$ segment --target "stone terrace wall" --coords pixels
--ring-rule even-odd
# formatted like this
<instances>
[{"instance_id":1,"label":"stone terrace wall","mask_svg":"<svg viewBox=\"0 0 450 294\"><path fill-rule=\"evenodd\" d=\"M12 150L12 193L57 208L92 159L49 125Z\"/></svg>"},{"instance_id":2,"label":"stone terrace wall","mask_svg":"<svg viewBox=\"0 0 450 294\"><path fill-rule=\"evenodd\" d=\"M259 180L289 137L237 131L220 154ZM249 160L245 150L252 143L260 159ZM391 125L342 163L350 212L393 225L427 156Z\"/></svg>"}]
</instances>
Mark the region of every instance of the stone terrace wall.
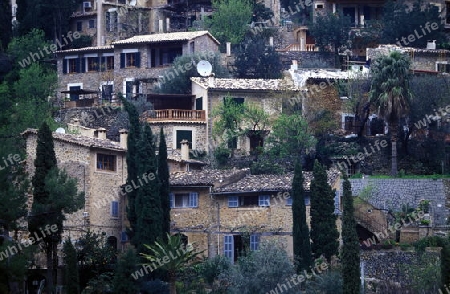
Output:
<instances>
[{"instance_id":1,"label":"stone terrace wall","mask_svg":"<svg viewBox=\"0 0 450 294\"><path fill-rule=\"evenodd\" d=\"M364 188L371 187L371 194L368 202L378 208L391 208L394 210L400 211L403 205L409 204L410 207L417 207L421 199L431 200L430 213L432 219L433 225L445 225L449 210L446 206L447 199L443 180L439 179L435 180L431 179L371 179L370 177L363 179L351 179L352 193L355 196L359 195Z\"/></svg>"},{"instance_id":2,"label":"stone terrace wall","mask_svg":"<svg viewBox=\"0 0 450 294\"><path fill-rule=\"evenodd\" d=\"M301 68L303 63L308 62L315 60L323 60L327 64L329 68L334 68L334 54L329 52L304 51L289 51L287 52L279 52L281 57L281 61L283 65L283 68L290 68L290 65L292 65L292 60L297 60L299 69Z\"/></svg>"},{"instance_id":3,"label":"stone terrace wall","mask_svg":"<svg viewBox=\"0 0 450 294\"><path fill-rule=\"evenodd\" d=\"M417 266L418 268L423 269L434 263L440 264L440 248L433 248L433 250L427 250L421 257L416 251L401 251L396 249L388 250L381 250L361 251L361 261L364 272L365 281L370 280L376 282L378 281L382 283L389 282L393 282L398 283L402 286L406 286L409 284L408 271L410 271ZM439 277L435 278L439 281ZM424 264L425 261L429 264Z\"/></svg>"}]
</instances>

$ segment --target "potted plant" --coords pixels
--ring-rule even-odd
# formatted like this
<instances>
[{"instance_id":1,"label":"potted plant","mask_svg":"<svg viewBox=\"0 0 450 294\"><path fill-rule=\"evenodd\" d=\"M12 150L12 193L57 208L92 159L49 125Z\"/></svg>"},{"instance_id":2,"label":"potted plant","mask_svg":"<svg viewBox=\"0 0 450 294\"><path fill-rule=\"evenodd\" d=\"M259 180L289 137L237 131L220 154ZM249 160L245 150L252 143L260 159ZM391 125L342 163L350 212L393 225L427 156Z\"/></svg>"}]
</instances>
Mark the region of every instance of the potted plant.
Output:
<instances>
[{"instance_id":1,"label":"potted plant","mask_svg":"<svg viewBox=\"0 0 450 294\"><path fill-rule=\"evenodd\" d=\"M420 211L421 209L425 214L429 213L430 204L430 200L428 200L422 199L419 204Z\"/></svg>"},{"instance_id":2,"label":"potted plant","mask_svg":"<svg viewBox=\"0 0 450 294\"><path fill-rule=\"evenodd\" d=\"M420 222L421 225L425 226L429 226L430 224L430 220L426 219L422 219Z\"/></svg>"}]
</instances>

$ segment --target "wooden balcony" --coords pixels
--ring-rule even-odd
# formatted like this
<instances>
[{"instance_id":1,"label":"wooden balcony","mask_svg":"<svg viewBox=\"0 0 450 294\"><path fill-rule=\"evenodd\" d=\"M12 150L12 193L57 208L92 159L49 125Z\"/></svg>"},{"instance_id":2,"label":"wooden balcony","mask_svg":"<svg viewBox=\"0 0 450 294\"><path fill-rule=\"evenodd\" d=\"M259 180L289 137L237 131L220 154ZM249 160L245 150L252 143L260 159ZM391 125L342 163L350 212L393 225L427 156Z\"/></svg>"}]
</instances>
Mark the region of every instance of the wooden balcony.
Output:
<instances>
[{"instance_id":1,"label":"wooden balcony","mask_svg":"<svg viewBox=\"0 0 450 294\"><path fill-rule=\"evenodd\" d=\"M147 119L148 122L165 121L193 121L204 122L206 121L205 116L205 110L194 110L172 109L165 109L163 110L157 110L151 111Z\"/></svg>"}]
</instances>

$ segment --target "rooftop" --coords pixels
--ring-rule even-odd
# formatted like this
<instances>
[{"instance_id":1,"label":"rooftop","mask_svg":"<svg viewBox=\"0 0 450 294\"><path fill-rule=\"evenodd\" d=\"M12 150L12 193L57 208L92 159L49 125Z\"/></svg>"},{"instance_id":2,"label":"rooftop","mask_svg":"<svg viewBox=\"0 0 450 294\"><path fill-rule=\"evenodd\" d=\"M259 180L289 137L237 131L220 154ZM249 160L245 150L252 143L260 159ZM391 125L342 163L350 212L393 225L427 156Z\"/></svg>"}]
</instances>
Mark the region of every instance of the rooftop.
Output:
<instances>
[{"instance_id":1,"label":"rooftop","mask_svg":"<svg viewBox=\"0 0 450 294\"><path fill-rule=\"evenodd\" d=\"M174 41L188 41L204 35L209 35L213 40L219 44L219 41L212 36L208 31L194 31L190 32L184 32L162 33L146 35L139 35L126 39L113 42L113 44L119 45L122 44L129 44L150 43L156 43Z\"/></svg>"},{"instance_id":2,"label":"rooftop","mask_svg":"<svg viewBox=\"0 0 450 294\"><path fill-rule=\"evenodd\" d=\"M292 187L293 173L289 173L282 175L248 175L240 180L220 188L214 188L214 193L239 192L281 191L289 191ZM331 169L327 171L328 179L328 184L333 185L340 176L340 172L335 169ZM310 185L313 178L312 172L307 172L303 171L304 181L304 190L309 191L310 189Z\"/></svg>"},{"instance_id":3,"label":"rooftop","mask_svg":"<svg viewBox=\"0 0 450 294\"><path fill-rule=\"evenodd\" d=\"M120 148L120 143L112 141L108 139L104 140L102 139L85 136L73 134L64 134L53 132L52 134L54 139L57 140L82 146L90 148L98 148L124 152L127 150L121 147ZM24 131L21 135L26 137L32 134L37 135L38 130L29 128Z\"/></svg>"},{"instance_id":4,"label":"rooftop","mask_svg":"<svg viewBox=\"0 0 450 294\"><path fill-rule=\"evenodd\" d=\"M249 169L233 169L229 170L209 169L205 169L201 170L198 170L186 172L177 172L171 173L170 178L170 186L218 186L230 179L237 178L239 179L249 173Z\"/></svg>"},{"instance_id":5,"label":"rooftop","mask_svg":"<svg viewBox=\"0 0 450 294\"><path fill-rule=\"evenodd\" d=\"M206 89L243 90L270 90L274 91L279 90L285 90L289 89L291 90L295 90L294 88L285 86L284 80L280 79L243 79L221 78L215 78L211 85L208 78L196 77L192 77L191 80Z\"/></svg>"},{"instance_id":6,"label":"rooftop","mask_svg":"<svg viewBox=\"0 0 450 294\"><path fill-rule=\"evenodd\" d=\"M94 51L113 50L114 48L114 46L110 45L107 45L103 46L97 46L85 47L81 48L64 50L56 51L56 53L62 53L77 52Z\"/></svg>"}]
</instances>

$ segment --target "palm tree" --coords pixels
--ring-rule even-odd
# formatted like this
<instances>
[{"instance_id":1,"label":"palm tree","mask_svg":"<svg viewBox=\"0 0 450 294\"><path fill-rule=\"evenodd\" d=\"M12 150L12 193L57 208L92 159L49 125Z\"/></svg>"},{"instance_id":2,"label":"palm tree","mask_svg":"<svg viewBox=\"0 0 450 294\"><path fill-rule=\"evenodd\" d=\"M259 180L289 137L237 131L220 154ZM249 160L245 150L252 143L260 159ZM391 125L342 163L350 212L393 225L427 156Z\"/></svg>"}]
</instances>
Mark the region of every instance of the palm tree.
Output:
<instances>
[{"instance_id":1,"label":"palm tree","mask_svg":"<svg viewBox=\"0 0 450 294\"><path fill-rule=\"evenodd\" d=\"M391 176L397 175L397 146L396 148L398 120L409 112L409 107L411 98L411 94L409 90L409 81L410 75L409 71L411 63L409 57L397 51L393 51L388 55L377 58L372 64L371 69L372 78L371 89L369 93L370 102L378 107L379 114L383 117L388 124L392 147L392 159Z\"/></svg>"},{"instance_id":2,"label":"palm tree","mask_svg":"<svg viewBox=\"0 0 450 294\"><path fill-rule=\"evenodd\" d=\"M140 253L144 258L150 262L146 264L154 268L158 267L167 270L169 281L170 294L176 294L176 274L186 266L186 265L195 263L199 261L197 258L204 251L198 252L193 251L192 245L185 246L184 245L180 234L174 235L167 234L167 241L164 241L160 238L152 245L143 244L153 253L149 254ZM164 263L161 265L161 260Z\"/></svg>"}]
</instances>

